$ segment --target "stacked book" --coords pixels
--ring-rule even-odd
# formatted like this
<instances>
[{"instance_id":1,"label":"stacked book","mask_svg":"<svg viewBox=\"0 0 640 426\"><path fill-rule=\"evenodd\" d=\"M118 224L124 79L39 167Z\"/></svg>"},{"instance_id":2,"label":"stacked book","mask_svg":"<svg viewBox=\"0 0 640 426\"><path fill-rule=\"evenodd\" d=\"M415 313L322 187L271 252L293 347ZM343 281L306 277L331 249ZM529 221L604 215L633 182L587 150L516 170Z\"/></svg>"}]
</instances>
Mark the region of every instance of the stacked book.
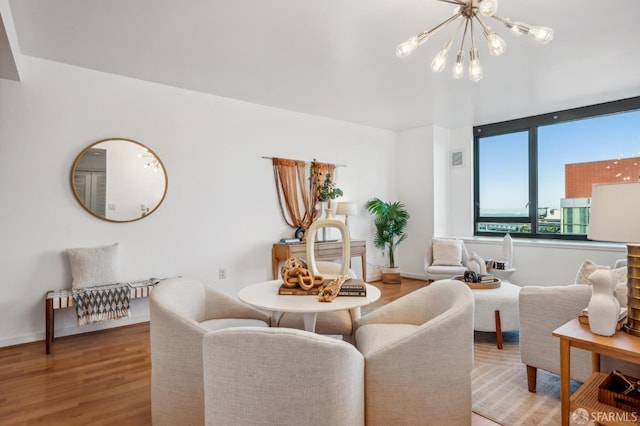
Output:
<instances>
[{"instance_id":1,"label":"stacked book","mask_svg":"<svg viewBox=\"0 0 640 426\"><path fill-rule=\"evenodd\" d=\"M616 330L620 330L625 325L628 313L628 307L621 307L618 317L618 321L616 326ZM584 308L581 315L578 318L580 323L588 325L589 324L588 315L588 308Z\"/></svg>"},{"instance_id":2,"label":"stacked book","mask_svg":"<svg viewBox=\"0 0 640 426\"><path fill-rule=\"evenodd\" d=\"M366 296L366 286L363 280L359 279L350 279L342 284L340 291L337 296ZM318 295L324 285L305 290L299 287L286 287L283 283L279 288L278 295ZM325 280L325 284L328 284L329 280Z\"/></svg>"},{"instance_id":3,"label":"stacked book","mask_svg":"<svg viewBox=\"0 0 640 426\"><path fill-rule=\"evenodd\" d=\"M351 279L344 282L341 287L340 291L337 296L366 296L366 286L363 280L359 279Z\"/></svg>"},{"instance_id":4,"label":"stacked book","mask_svg":"<svg viewBox=\"0 0 640 426\"><path fill-rule=\"evenodd\" d=\"M300 287L296 287L292 288L290 287L286 287L283 283L279 288L278 294L281 295L318 295L321 287L314 287L308 290L305 290Z\"/></svg>"},{"instance_id":5,"label":"stacked book","mask_svg":"<svg viewBox=\"0 0 640 426\"><path fill-rule=\"evenodd\" d=\"M492 283L496 281L495 276L492 274L479 274L478 277L480 283L485 283L483 284Z\"/></svg>"}]
</instances>

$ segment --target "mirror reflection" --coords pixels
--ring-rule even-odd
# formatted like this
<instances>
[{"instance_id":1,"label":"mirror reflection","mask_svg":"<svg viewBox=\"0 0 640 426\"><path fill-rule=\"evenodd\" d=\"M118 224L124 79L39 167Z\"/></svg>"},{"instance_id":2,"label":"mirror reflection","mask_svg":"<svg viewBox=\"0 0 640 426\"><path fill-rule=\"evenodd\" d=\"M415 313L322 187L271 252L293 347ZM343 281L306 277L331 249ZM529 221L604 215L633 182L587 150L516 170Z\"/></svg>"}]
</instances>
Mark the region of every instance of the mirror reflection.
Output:
<instances>
[{"instance_id":1,"label":"mirror reflection","mask_svg":"<svg viewBox=\"0 0 640 426\"><path fill-rule=\"evenodd\" d=\"M162 162L154 152L143 144L129 139L118 138L101 140L89 146L79 154L73 165L71 173L71 183L75 197L85 209L97 217L114 222L128 222L138 220L154 212L163 201L167 188L167 176Z\"/></svg>"}]
</instances>

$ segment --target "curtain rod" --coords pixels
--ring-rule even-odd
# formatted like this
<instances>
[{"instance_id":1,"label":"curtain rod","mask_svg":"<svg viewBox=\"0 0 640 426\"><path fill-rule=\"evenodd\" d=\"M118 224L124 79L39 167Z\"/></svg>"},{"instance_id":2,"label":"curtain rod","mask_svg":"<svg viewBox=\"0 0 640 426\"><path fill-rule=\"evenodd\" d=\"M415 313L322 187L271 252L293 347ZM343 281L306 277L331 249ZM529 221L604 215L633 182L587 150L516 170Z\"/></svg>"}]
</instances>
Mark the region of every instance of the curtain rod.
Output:
<instances>
[{"instance_id":1,"label":"curtain rod","mask_svg":"<svg viewBox=\"0 0 640 426\"><path fill-rule=\"evenodd\" d=\"M272 160L273 158L277 158L275 157L263 156L260 158ZM342 164L335 164L336 167L346 167L346 165Z\"/></svg>"}]
</instances>

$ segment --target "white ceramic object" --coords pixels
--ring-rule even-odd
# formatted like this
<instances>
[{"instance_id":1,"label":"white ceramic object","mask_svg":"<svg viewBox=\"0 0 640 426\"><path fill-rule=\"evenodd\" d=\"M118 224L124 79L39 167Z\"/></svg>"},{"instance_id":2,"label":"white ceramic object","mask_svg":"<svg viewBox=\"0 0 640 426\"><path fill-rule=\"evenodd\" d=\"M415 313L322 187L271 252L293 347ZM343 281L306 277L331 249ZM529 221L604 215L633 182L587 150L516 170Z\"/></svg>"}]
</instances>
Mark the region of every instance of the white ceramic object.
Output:
<instances>
[{"instance_id":1,"label":"white ceramic object","mask_svg":"<svg viewBox=\"0 0 640 426\"><path fill-rule=\"evenodd\" d=\"M606 267L600 267L589 276L588 278L592 285L592 295L588 305L589 326L592 333L604 336L612 336L615 332L621 305L615 295L615 289L616 283L614 275L608 266Z\"/></svg>"},{"instance_id":2,"label":"white ceramic object","mask_svg":"<svg viewBox=\"0 0 640 426\"><path fill-rule=\"evenodd\" d=\"M508 232L503 239L502 258L504 260L508 261L509 265L508 267L513 267L513 243L512 238Z\"/></svg>"},{"instance_id":3,"label":"white ceramic object","mask_svg":"<svg viewBox=\"0 0 640 426\"><path fill-rule=\"evenodd\" d=\"M486 264L484 260L475 252L473 252L469 259L467 266L469 269L476 273L483 274L487 274Z\"/></svg>"}]
</instances>

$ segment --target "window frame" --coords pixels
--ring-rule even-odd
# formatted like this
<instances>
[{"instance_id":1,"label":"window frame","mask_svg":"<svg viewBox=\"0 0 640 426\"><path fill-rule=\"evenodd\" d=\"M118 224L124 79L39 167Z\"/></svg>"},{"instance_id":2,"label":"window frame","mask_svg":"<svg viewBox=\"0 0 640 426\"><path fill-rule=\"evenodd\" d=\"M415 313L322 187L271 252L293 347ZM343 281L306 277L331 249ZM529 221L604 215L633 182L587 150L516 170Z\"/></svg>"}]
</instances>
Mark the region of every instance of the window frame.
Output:
<instances>
[{"instance_id":1,"label":"window frame","mask_svg":"<svg viewBox=\"0 0 640 426\"><path fill-rule=\"evenodd\" d=\"M473 230L473 236L503 236L507 232L500 232L478 231L478 224L487 222L500 223L515 223L530 224L532 231L528 233L518 232L509 232L512 236L536 239L570 240L587 241L587 235L577 235L538 233L538 134L538 127L630 111L640 110L640 96L554 112L496 123L481 125L473 127L473 144L474 178L473 186L474 196L473 213L474 211ZM481 138L497 136L524 131L528 132L529 174L529 186L528 190L529 207L528 216L509 217L495 216L480 216L480 157L479 152Z\"/></svg>"}]
</instances>

